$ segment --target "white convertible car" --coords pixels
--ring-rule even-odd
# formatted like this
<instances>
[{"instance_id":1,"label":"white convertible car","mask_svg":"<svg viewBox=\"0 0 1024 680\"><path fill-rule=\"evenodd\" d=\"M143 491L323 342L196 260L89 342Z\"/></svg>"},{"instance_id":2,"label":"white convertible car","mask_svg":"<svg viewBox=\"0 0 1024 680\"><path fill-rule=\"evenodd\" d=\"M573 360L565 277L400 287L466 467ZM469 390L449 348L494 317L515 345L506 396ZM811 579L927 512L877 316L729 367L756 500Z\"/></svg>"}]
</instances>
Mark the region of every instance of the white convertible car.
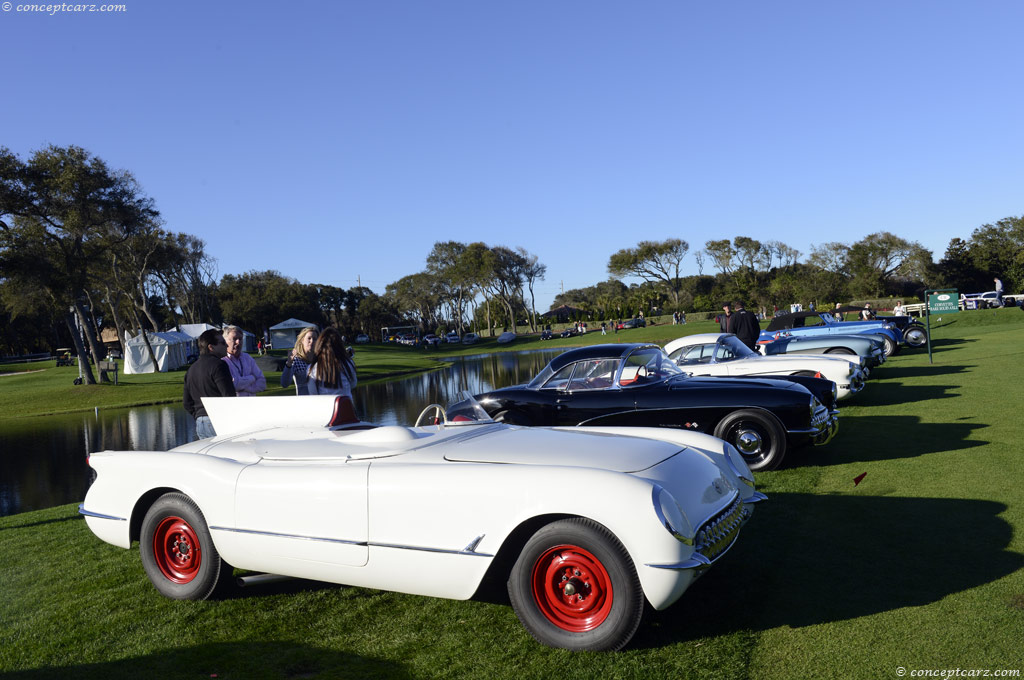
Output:
<instances>
[{"instance_id":1,"label":"white convertible car","mask_svg":"<svg viewBox=\"0 0 1024 680\"><path fill-rule=\"evenodd\" d=\"M445 410L431 404L431 425L374 427L355 420L349 399L326 396L204 399L219 436L166 451L100 452L88 458L96 476L80 509L93 533L107 542L126 549L138 540L144 569L159 592L176 599L204 599L234 584L233 568L453 599L470 599L487 576L506 579L510 600L523 625L540 643L575 650L619 650L638 629L645 600L657 610L675 603L695 578L730 549L763 494L755 491L750 471L733 446L708 435L656 428L530 428L494 423L471 397Z\"/></svg>"},{"instance_id":2,"label":"white convertible car","mask_svg":"<svg viewBox=\"0 0 1024 680\"><path fill-rule=\"evenodd\" d=\"M825 378L836 383L838 400L845 399L863 389L866 376L865 370L858 361L834 355L809 355L787 354L764 356L748 348L733 334L710 333L685 336L665 345L665 352L685 371L698 376L740 376L803 375Z\"/></svg>"}]
</instances>

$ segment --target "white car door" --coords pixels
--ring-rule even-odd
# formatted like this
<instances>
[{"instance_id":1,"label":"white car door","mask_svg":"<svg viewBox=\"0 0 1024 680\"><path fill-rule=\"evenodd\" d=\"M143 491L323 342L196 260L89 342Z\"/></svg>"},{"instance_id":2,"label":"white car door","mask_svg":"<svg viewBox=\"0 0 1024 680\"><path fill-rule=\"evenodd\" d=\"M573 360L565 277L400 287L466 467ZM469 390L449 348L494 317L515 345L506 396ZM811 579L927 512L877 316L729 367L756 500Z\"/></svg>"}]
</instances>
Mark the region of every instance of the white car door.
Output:
<instances>
[{"instance_id":1,"label":"white car door","mask_svg":"<svg viewBox=\"0 0 1024 680\"><path fill-rule=\"evenodd\" d=\"M362 567L368 560L368 535L367 484L369 461L321 461L313 462L264 460L244 469L239 477L236 489L236 537L274 561L285 560L306 561Z\"/></svg>"}]
</instances>

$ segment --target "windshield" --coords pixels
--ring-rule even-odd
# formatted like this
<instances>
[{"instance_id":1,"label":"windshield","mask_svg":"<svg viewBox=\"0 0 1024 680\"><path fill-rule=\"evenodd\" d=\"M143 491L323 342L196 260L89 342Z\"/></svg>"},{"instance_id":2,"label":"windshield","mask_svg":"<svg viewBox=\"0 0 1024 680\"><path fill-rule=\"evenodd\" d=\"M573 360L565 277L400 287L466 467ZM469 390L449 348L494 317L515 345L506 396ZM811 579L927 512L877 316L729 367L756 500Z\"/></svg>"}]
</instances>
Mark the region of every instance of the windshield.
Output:
<instances>
[{"instance_id":1,"label":"windshield","mask_svg":"<svg viewBox=\"0 0 1024 680\"><path fill-rule=\"evenodd\" d=\"M738 359L754 357L759 355L744 344L735 336L728 336L720 339L715 352L715 361L722 362Z\"/></svg>"},{"instance_id":2,"label":"windshield","mask_svg":"<svg viewBox=\"0 0 1024 680\"><path fill-rule=\"evenodd\" d=\"M633 352L623 360L618 379L619 385L623 387L631 387L660 382L672 377L682 375L683 371L660 348L645 348Z\"/></svg>"},{"instance_id":3,"label":"windshield","mask_svg":"<svg viewBox=\"0 0 1024 680\"><path fill-rule=\"evenodd\" d=\"M449 405L445 411L445 425L465 425L494 422L482 406L469 391L462 391L459 396L459 400Z\"/></svg>"}]
</instances>

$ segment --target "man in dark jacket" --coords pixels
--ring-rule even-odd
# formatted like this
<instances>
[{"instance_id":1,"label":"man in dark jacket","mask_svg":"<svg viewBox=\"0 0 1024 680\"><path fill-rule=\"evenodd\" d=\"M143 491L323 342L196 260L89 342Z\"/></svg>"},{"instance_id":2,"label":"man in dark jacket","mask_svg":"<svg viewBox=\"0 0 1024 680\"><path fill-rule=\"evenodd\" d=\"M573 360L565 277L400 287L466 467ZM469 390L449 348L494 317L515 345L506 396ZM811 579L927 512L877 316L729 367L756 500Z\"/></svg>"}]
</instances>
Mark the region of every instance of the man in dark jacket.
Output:
<instances>
[{"instance_id":1,"label":"man in dark jacket","mask_svg":"<svg viewBox=\"0 0 1024 680\"><path fill-rule=\"evenodd\" d=\"M730 332L736 335L741 342L751 349L756 350L757 342L761 329L756 316L751 312L745 309L742 302L734 301L735 310L726 319L725 325L729 328L724 332ZM723 307L728 311L730 306Z\"/></svg>"},{"instance_id":2,"label":"man in dark jacket","mask_svg":"<svg viewBox=\"0 0 1024 680\"><path fill-rule=\"evenodd\" d=\"M196 435L200 438L208 438L217 435L202 402L202 397L237 396L228 365L222 359L227 355L227 344L221 332L215 329L210 329L201 334L198 341L200 354L199 358L188 370L185 377L183 403L185 410L196 419Z\"/></svg>"}]
</instances>

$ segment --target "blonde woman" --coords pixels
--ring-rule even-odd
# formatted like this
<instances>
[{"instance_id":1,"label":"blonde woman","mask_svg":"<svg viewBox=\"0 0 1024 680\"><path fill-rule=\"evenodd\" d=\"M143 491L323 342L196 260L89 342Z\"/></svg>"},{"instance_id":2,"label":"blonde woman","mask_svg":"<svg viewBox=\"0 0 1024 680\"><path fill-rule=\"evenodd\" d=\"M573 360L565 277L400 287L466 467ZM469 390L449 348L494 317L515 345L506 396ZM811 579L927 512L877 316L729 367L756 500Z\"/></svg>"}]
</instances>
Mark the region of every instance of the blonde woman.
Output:
<instances>
[{"instance_id":1,"label":"blonde woman","mask_svg":"<svg viewBox=\"0 0 1024 680\"><path fill-rule=\"evenodd\" d=\"M308 368L313 360L313 347L319 335L318 329L311 327L306 327L298 335L294 347L290 352L281 377L281 387L288 387L294 382L298 395L308 394Z\"/></svg>"},{"instance_id":2,"label":"blonde woman","mask_svg":"<svg viewBox=\"0 0 1024 680\"><path fill-rule=\"evenodd\" d=\"M314 360L309 369L308 389L310 395L339 395L352 397L352 391L357 381L356 368L344 344L341 334L333 327L326 327L314 346Z\"/></svg>"}]
</instances>

